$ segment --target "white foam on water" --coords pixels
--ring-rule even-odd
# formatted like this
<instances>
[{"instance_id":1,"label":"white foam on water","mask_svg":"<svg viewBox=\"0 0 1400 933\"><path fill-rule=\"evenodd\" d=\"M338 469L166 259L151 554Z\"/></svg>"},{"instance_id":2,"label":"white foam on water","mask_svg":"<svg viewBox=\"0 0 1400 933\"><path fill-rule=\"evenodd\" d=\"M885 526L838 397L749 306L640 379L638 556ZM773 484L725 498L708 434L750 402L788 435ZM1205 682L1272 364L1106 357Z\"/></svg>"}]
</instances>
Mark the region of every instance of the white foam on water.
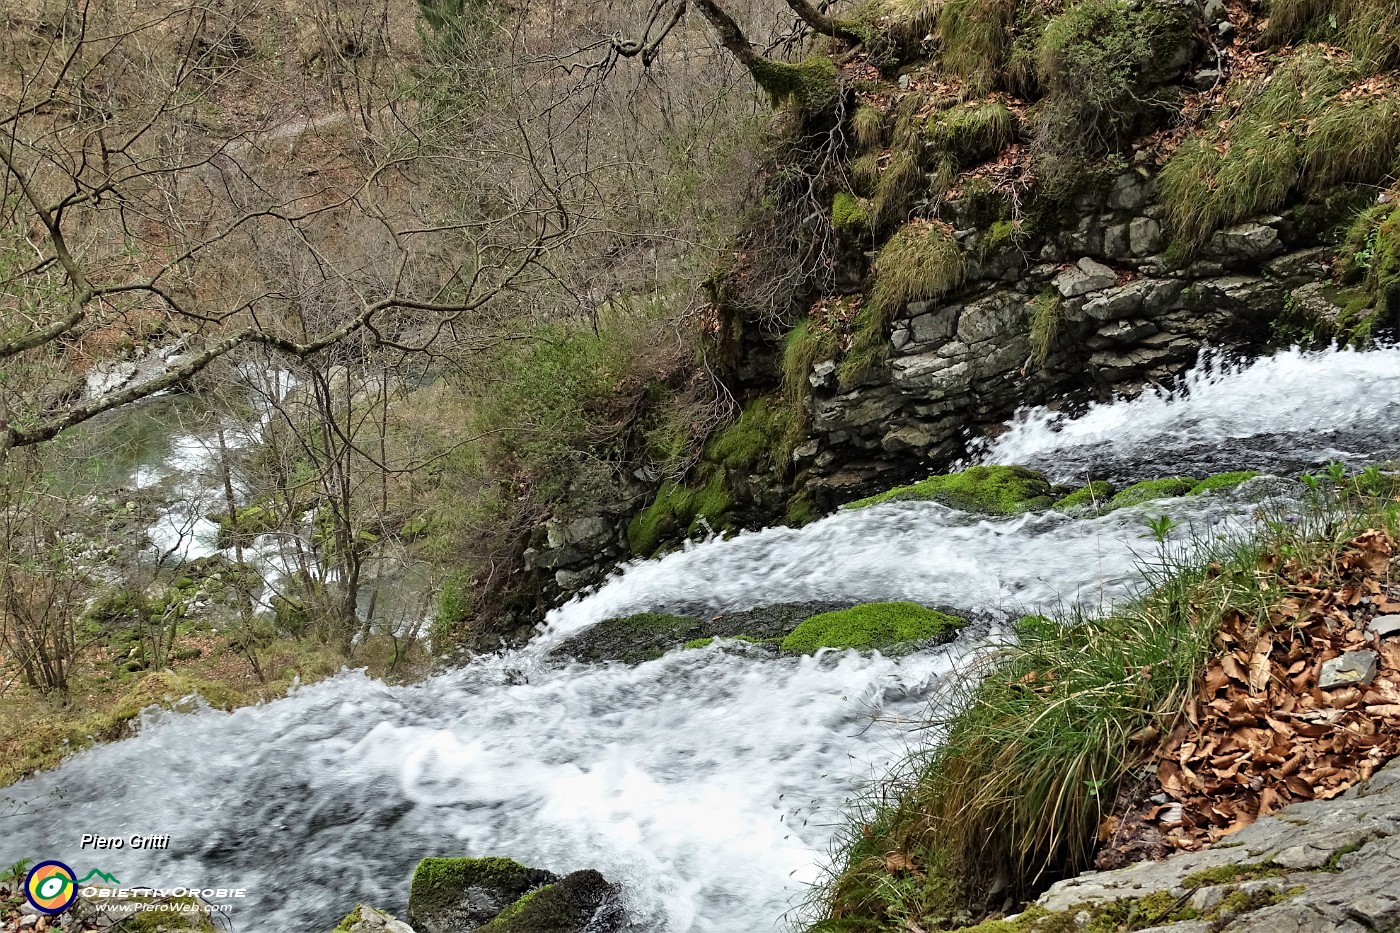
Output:
<instances>
[{"instance_id":1,"label":"white foam on water","mask_svg":"<svg viewBox=\"0 0 1400 933\"><path fill-rule=\"evenodd\" d=\"M1179 453L1193 449L1239 449L1247 460L1254 440L1286 435L1289 456L1298 461L1325 463L1328 459L1368 460L1400 454L1394 425L1400 413L1400 348L1392 347L1366 352L1342 349L1311 352L1293 349L1243 365L1222 364L1209 354L1170 391L1149 391L1130 401L1097 404L1075 419L1044 407L1019 412L1008 431L989 445L978 458L981 462L1043 465L1059 478L1073 479L1073 466L1089 459L1109 460L1128 456L1159 461L1165 473Z\"/></svg>"}]
</instances>

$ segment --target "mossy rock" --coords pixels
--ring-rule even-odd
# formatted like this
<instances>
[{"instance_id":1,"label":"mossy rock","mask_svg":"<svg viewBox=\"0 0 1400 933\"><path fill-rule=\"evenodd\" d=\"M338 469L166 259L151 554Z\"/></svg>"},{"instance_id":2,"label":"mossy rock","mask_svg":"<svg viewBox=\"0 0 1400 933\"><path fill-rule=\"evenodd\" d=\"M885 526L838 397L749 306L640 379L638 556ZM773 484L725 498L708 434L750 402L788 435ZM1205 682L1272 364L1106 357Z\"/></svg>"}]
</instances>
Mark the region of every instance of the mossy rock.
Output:
<instances>
[{"instance_id":1,"label":"mossy rock","mask_svg":"<svg viewBox=\"0 0 1400 933\"><path fill-rule=\"evenodd\" d=\"M231 546L235 534L249 538L275 531L281 521L273 509L260 505L249 505L236 510L232 518L226 514L217 517L218 528L217 543L221 549Z\"/></svg>"},{"instance_id":2,"label":"mossy rock","mask_svg":"<svg viewBox=\"0 0 1400 933\"><path fill-rule=\"evenodd\" d=\"M546 885L528 893L504 909L491 921L479 928L480 933L581 933L586 929L592 933L605 933L622 928L622 914L616 890L595 870L585 870L571 873L558 882Z\"/></svg>"},{"instance_id":3,"label":"mossy rock","mask_svg":"<svg viewBox=\"0 0 1400 933\"><path fill-rule=\"evenodd\" d=\"M811 654L822 648L866 650L882 649L943 638L955 633L967 624L966 620L952 616L909 602L891 602L867 604L810 617L783 639L781 647L785 653Z\"/></svg>"},{"instance_id":4,"label":"mossy rock","mask_svg":"<svg viewBox=\"0 0 1400 933\"><path fill-rule=\"evenodd\" d=\"M454 933L461 929L475 929L492 920L531 891L558 879L549 871L530 868L504 857L454 858L429 857L422 860L415 869L411 885L408 906L408 921L418 933Z\"/></svg>"},{"instance_id":5,"label":"mossy rock","mask_svg":"<svg viewBox=\"0 0 1400 933\"><path fill-rule=\"evenodd\" d=\"M716 638L740 639L759 645L775 644L811 617L849 607L849 603L807 602L777 604L706 618L696 615L649 612L606 620L570 638L553 650L555 654L584 662L621 661L634 664L656 659L673 649L705 647Z\"/></svg>"},{"instance_id":6,"label":"mossy rock","mask_svg":"<svg viewBox=\"0 0 1400 933\"><path fill-rule=\"evenodd\" d=\"M1137 505L1153 500L1183 496L1193 492L1199 481L1190 477L1169 477L1138 482L1124 489L1112 497L1108 502L1107 511L1112 511Z\"/></svg>"},{"instance_id":7,"label":"mossy rock","mask_svg":"<svg viewBox=\"0 0 1400 933\"><path fill-rule=\"evenodd\" d=\"M1098 508L1103 506L1115 495L1115 487L1109 482L1100 480L1092 482L1057 500L1052 506L1055 510L1064 511L1086 508Z\"/></svg>"},{"instance_id":8,"label":"mossy rock","mask_svg":"<svg viewBox=\"0 0 1400 933\"><path fill-rule=\"evenodd\" d=\"M629 663L639 663L659 657L668 650L714 633L706 632L704 623L697 617L655 612L647 612L605 620L572 637L555 649L557 653L585 662L619 660Z\"/></svg>"},{"instance_id":9,"label":"mossy rock","mask_svg":"<svg viewBox=\"0 0 1400 933\"><path fill-rule=\"evenodd\" d=\"M854 195L848 192L838 192L833 199L831 220L833 228L843 233L857 235L867 233L871 226L870 217L866 209Z\"/></svg>"},{"instance_id":10,"label":"mossy rock","mask_svg":"<svg viewBox=\"0 0 1400 933\"><path fill-rule=\"evenodd\" d=\"M1051 484L1043 474L1022 466L974 466L961 472L936 476L911 485L903 486L848 504L845 509L857 509L885 502L931 500L965 511L1001 515L1011 515L1034 509L1049 507L1054 501Z\"/></svg>"},{"instance_id":11,"label":"mossy rock","mask_svg":"<svg viewBox=\"0 0 1400 933\"><path fill-rule=\"evenodd\" d=\"M1216 474L1200 481L1190 490L1189 495L1195 496L1214 491L1233 489L1244 482L1262 475L1257 471L1235 471Z\"/></svg>"},{"instance_id":12,"label":"mossy rock","mask_svg":"<svg viewBox=\"0 0 1400 933\"><path fill-rule=\"evenodd\" d=\"M112 908L112 920L119 920L112 928L133 933L159 933L181 931L195 931L199 933L214 933L219 929L211 918L210 909L195 898L187 897L140 897L126 904L104 905ZM135 909L139 903L167 909Z\"/></svg>"},{"instance_id":13,"label":"mossy rock","mask_svg":"<svg viewBox=\"0 0 1400 933\"><path fill-rule=\"evenodd\" d=\"M170 670L162 670L144 676L117 701L111 712L114 721L120 723L133 719L143 710L150 707L176 708L180 701L191 696L198 696L212 707L222 709L232 709L246 704L249 698L232 687Z\"/></svg>"},{"instance_id":14,"label":"mossy rock","mask_svg":"<svg viewBox=\"0 0 1400 933\"><path fill-rule=\"evenodd\" d=\"M715 469L700 488L674 482L664 483L651 504L631 520L628 527L628 540L633 553L639 556L652 556L666 537L692 533L707 526L718 531L727 525L729 512L732 506L732 496L723 469ZM739 457L747 454L747 450L723 448L725 455Z\"/></svg>"},{"instance_id":15,"label":"mossy rock","mask_svg":"<svg viewBox=\"0 0 1400 933\"><path fill-rule=\"evenodd\" d=\"M707 462L731 469L751 470L763 466L774 446L776 436L785 427L784 414L766 398L759 398L747 405L736 422L716 433L705 445L704 455Z\"/></svg>"},{"instance_id":16,"label":"mossy rock","mask_svg":"<svg viewBox=\"0 0 1400 933\"><path fill-rule=\"evenodd\" d=\"M791 108L801 113L814 114L827 109L836 101L839 85L839 72L833 60L823 55L811 55L796 63L791 63L760 57L750 66L754 79L767 93L773 106Z\"/></svg>"}]
</instances>

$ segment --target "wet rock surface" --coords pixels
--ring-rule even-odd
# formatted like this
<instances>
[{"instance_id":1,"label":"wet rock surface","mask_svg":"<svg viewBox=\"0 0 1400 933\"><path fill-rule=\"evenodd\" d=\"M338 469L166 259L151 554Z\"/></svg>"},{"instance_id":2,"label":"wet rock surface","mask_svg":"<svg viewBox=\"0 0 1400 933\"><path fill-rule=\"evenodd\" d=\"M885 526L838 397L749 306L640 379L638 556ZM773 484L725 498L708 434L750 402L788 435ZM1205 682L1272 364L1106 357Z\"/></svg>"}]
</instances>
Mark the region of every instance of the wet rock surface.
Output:
<instances>
[{"instance_id":1,"label":"wet rock surface","mask_svg":"<svg viewBox=\"0 0 1400 933\"><path fill-rule=\"evenodd\" d=\"M636 663L656 658L668 651L698 639L715 638L741 638L755 642L755 649L777 652L776 645L763 643L780 639L808 619L819 614L849 607L850 603L804 602L778 604L737 612L714 614L701 607L685 606L673 607L675 612L640 613L630 616L606 620L565 641L553 652L554 656L590 663L613 660Z\"/></svg>"},{"instance_id":2,"label":"wet rock surface","mask_svg":"<svg viewBox=\"0 0 1400 933\"><path fill-rule=\"evenodd\" d=\"M1038 900L1038 905L1052 911L1084 910L1125 899L1140 899L1161 893L1201 914L1215 914L1209 920L1187 919L1154 928L1184 933L1209 930L1235 933L1392 931L1400 927L1400 759L1332 800L1300 802L1260 819L1212 847L1114 871L1088 873L1057 883Z\"/></svg>"}]
</instances>

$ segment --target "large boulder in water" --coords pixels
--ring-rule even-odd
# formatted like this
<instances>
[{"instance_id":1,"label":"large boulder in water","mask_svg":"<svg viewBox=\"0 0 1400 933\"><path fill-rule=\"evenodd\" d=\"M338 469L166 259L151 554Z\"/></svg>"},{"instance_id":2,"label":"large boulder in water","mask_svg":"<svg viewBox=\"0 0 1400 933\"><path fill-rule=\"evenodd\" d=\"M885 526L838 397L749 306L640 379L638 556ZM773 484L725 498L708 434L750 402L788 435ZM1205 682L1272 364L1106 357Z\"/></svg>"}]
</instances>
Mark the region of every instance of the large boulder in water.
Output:
<instances>
[{"instance_id":1,"label":"large boulder in water","mask_svg":"<svg viewBox=\"0 0 1400 933\"><path fill-rule=\"evenodd\" d=\"M623 918L616 889L594 870L576 871L562 879L547 870L529 868L507 858L486 858L428 858L421 861L415 871L409 897L408 920L418 933L544 933L606 933L622 928Z\"/></svg>"},{"instance_id":2,"label":"large boulder in water","mask_svg":"<svg viewBox=\"0 0 1400 933\"><path fill-rule=\"evenodd\" d=\"M570 874L559 881L540 888L526 895L504 910L494 919L480 928L480 933L613 933L623 928L623 916L616 890L595 870L582 870Z\"/></svg>"}]
</instances>

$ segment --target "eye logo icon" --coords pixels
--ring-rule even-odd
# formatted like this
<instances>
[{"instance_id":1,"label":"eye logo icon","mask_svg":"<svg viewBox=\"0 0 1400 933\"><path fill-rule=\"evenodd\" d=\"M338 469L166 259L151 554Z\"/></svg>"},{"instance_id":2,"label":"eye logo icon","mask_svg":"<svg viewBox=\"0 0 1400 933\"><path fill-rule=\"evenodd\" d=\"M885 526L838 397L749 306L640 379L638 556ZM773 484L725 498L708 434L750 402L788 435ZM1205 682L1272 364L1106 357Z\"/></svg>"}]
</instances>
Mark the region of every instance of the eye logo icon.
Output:
<instances>
[{"instance_id":1,"label":"eye logo icon","mask_svg":"<svg viewBox=\"0 0 1400 933\"><path fill-rule=\"evenodd\" d=\"M28 901L36 910L44 914L53 915L61 913L70 907L79 895L75 874L65 863L51 860L39 863L28 873L25 883L25 894Z\"/></svg>"}]
</instances>

